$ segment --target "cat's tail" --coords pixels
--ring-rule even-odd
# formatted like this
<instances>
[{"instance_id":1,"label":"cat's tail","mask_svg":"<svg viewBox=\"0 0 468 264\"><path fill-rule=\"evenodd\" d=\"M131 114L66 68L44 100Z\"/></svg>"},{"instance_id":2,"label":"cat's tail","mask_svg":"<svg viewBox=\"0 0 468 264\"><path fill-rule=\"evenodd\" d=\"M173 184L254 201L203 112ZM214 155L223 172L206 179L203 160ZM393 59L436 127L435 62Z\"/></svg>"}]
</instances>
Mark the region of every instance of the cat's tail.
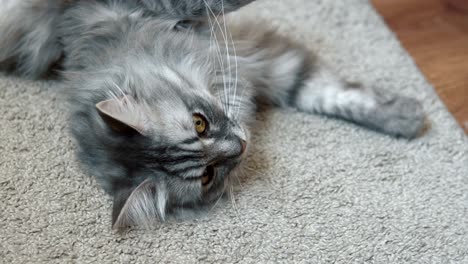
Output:
<instances>
[{"instance_id":1,"label":"cat's tail","mask_svg":"<svg viewBox=\"0 0 468 264\"><path fill-rule=\"evenodd\" d=\"M5 71L10 71L25 77L32 78L37 78L42 77L47 74L53 64L59 60L61 56L61 49L56 32L54 28L59 19L64 7L72 1L66 0L2 0L0 7L0 70Z\"/></svg>"}]
</instances>

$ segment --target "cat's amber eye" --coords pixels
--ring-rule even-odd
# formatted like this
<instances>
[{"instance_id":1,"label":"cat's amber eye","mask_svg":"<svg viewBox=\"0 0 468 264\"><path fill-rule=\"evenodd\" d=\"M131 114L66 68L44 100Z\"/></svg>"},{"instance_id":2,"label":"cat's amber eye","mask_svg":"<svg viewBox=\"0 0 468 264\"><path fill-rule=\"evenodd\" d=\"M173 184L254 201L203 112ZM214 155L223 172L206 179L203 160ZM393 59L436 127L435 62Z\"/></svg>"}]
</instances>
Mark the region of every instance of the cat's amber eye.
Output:
<instances>
[{"instance_id":1,"label":"cat's amber eye","mask_svg":"<svg viewBox=\"0 0 468 264\"><path fill-rule=\"evenodd\" d=\"M202 176L201 181L202 185L205 186L209 185L211 183L212 179L213 179L211 175L207 174L206 174Z\"/></svg>"},{"instance_id":2,"label":"cat's amber eye","mask_svg":"<svg viewBox=\"0 0 468 264\"><path fill-rule=\"evenodd\" d=\"M203 174L203 175L201 178L201 182L202 186L208 189L210 188L213 181L216 175L216 174L215 170L213 166L208 166Z\"/></svg>"},{"instance_id":3,"label":"cat's amber eye","mask_svg":"<svg viewBox=\"0 0 468 264\"><path fill-rule=\"evenodd\" d=\"M193 120L196 132L200 135L205 133L207 129L208 125L206 120L202 115L198 114L194 114L193 116Z\"/></svg>"}]
</instances>

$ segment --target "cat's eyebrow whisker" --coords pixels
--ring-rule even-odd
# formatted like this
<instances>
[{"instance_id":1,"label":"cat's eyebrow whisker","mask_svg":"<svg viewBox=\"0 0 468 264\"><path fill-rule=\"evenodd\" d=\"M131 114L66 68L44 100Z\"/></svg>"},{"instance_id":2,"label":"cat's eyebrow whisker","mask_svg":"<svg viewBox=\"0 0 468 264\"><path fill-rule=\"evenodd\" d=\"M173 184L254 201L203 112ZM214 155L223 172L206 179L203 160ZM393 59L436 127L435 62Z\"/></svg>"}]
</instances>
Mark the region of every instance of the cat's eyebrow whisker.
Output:
<instances>
[{"instance_id":1,"label":"cat's eyebrow whisker","mask_svg":"<svg viewBox=\"0 0 468 264\"><path fill-rule=\"evenodd\" d=\"M222 38L225 44L226 50L226 54L228 59L227 62L228 63L227 67L230 74L231 66L230 61L228 56L229 52L227 33L223 31L223 28L217 17L217 16L214 12L209 6L206 0L203 0L208 10L213 16ZM224 61L223 61L222 57L222 53L220 48L220 44L217 40L216 35L215 33L215 37L218 48L218 55L220 58L221 68L223 72L224 90L226 103L227 105L227 109L229 112L229 103L230 89L230 85L229 83L228 90L227 92L226 90L225 67ZM222 5L223 5L221 9L224 20L225 22L224 9L224 1L221 1ZM213 27L212 31L213 29L214 31L214 25ZM231 73L230 75L229 73L230 77L231 79Z\"/></svg>"},{"instance_id":2,"label":"cat's eyebrow whisker","mask_svg":"<svg viewBox=\"0 0 468 264\"><path fill-rule=\"evenodd\" d=\"M106 92L110 98L111 99L118 101L117 98L118 100L118 96L111 90L109 90Z\"/></svg>"},{"instance_id":3,"label":"cat's eyebrow whisker","mask_svg":"<svg viewBox=\"0 0 468 264\"><path fill-rule=\"evenodd\" d=\"M230 41L231 41L234 58L235 66L235 70L234 89L233 102L236 102L237 96L238 75L238 63L237 52L233 38L231 31L228 32L228 29L226 25L226 20L224 15L224 25L226 32L226 34L229 33ZM227 57L228 61L230 62L230 56ZM230 71L230 75L231 77L231 73ZM239 112L239 111L240 110L236 111Z\"/></svg>"},{"instance_id":4,"label":"cat's eyebrow whisker","mask_svg":"<svg viewBox=\"0 0 468 264\"><path fill-rule=\"evenodd\" d=\"M232 70L231 63L229 49L229 40L227 36L228 34L228 30L226 24L226 18L224 10L224 2L225 1L221 0L221 3L222 7L221 7L223 19L223 28L220 28L225 43L226 51L226 58L228 65L229 74L228 93L228 110L229 112L230 102L231 93L232 79L232 75L231 68ZM224 31L223 33L223 29L224 27Z\"/></svg>"},{"instance_id":5,"label":"cat's eyebrow whisker","mask_svg":"<svg viewBox=\"0 0 468 264\"><path fill-rule=\"evenodd\" d=\"M213 30L211 30L211 32L209 42L209 51L210 51L207 56L207 65L212 65L213 67L211 74L215 79L214 83L210 84L216 87L218 83L217 78L217 70L215 58L212 58L212 54L211 51L214 50L213 42ZM214 93L215 97L218 101L223 109L223 112L226 113L225 105L223 103L222 96L219 92L217 88L214 88ZM210 30L211 28L211 22L210 24Z\"/></svg>"},{"instance_id":6,"label":"cat's eyebrow whisker","mask_svg":"<svg viewBox=\"0 0 468 264\"><path fill-rule=\"evenodd\" d=\"M216 50L217 55L218 57L218 61L220 64L220 68L222 72L223 83L224 89L223 88L224 95L224 99L227 104L228 100L228 96L226 93L226 88L225 67L224 62L222 58L222 54L219 41L218 40L217 35L214 28L215 23L211 20L211 18L210 14L214 15L213 16L214 21L216 22L216 26L218 26L221 30L222 37L225 38L223 33L222 32L221 26L218 19L216 15L206 2L206 0L204 0L204 2L208 11L208 17L209 19L211 32L214 37L215 44L217 49ZM223 106L225 114L227 114L227 109L225 108L229 106L224 107L224 103Z\"/></svg>"},{"instance_id":7,"label":"cat's eyebrow whisker","mask_svg":"<svg viewBox=\"0 0 468 264\"><path fill-rule=\"evenodd\" d=\"M113 80L112 79L112 83L117 90L120 94L121 95L118 95L112 90L109 91L112 96L113 99L121 106L123 106L123 104L122 100L119 99L123 97L126 95L122 88Z\"/></svg>"},{"instance_id":8,"label":"cat's eyebrow whisker","mask_svg":"<svg viewBox=\"0 0 468 264\"><path fill-rule=\"evenodd\" d=\"M216 45L216 50L215 48L217 58L220 65L223 65L223 63L220 58L221 57L221 53L216 35L214 28L214 24L211 18L211 14L212 13L208 12L208 16L210 28L210 42L209 40L210 46L210 50L213 49L213 45ZM221 93L220 92L219 94L217 89L217 96L219 99L224 113L227 114L227 110L225 105L223 101ZM224 71L223 66L221 66L222 75L223 79L223 93L225 90L225 86ZM215 64L215 70L214 74L216 79L216 86L218 82L217 77L218 79L217 72L217 68ZM226 99L226 94L224 93L225 101Z\"/></svg>"}]
</instances>

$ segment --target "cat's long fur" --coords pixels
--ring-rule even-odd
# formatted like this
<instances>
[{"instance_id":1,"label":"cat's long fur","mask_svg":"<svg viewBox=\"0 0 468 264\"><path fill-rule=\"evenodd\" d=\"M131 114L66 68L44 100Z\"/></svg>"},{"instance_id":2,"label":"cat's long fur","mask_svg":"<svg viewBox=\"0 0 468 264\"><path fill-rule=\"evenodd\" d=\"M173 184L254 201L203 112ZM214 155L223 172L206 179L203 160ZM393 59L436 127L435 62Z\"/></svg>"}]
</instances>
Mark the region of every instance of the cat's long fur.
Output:
<instances>
[{"instance_id":1,"label":"cat's long fur","mask_svg":"<svg viewBox=\"0 0 468 264\"><path fill-rule=\"evenodd\" d=\"M0 67L24 76L37 78L51 71L57 63L64 68L71 110L71 130L79 146L78 155L91 174L95 175L106 191L114 196L113 222L115 227L147 223L187 209L196 209L213 203L223 194L231 176L237 170L244 157L245 143L250 144L248 128L254 120L255 102L261 101L283 107L294 107L304 112L325 114L349 120L395 136L415 137L423 127L424 115L421 105L413 99L380 91L360 84L350 84L342 80L302 46L280 36L260 22L237 17L234 13L224 18L217 16L222 12L232 11L252 1L211 0L207 1L143 0L139 1L101 0L90 1L70 0L8 0L9 4L0 10ZM203 114L209 122L208 133L201 135L194 132L193 114ZM214 175L208 188L201 185L200 177L212 169Z\"/></svg>"}]
</instances>

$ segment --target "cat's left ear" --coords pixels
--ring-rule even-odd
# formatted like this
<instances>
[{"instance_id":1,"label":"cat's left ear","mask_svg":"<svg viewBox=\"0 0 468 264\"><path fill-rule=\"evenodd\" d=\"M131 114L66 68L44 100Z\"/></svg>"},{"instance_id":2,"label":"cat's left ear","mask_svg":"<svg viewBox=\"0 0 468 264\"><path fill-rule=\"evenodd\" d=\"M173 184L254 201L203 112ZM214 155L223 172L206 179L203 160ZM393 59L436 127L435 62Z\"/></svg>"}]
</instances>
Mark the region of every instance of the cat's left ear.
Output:
<instances>
[{"instance_id":1,"label":"cat's left ear","mask_svg":"<svg viewBox=\"0 0 468 264\"><path fill-rule=\"evenodd\" d=\"M121 190L114 194L114 199L112 217L112 225L113 229L120 230L130 226L144 226L148 227L159 219L164 219L166 202L166 193L165 188L161 188L155 180L147 179L135 188L133 189L127 189Z\"/></svg>"},{"instance_id":2,"label":"cat's left ear","mask_svg":"<svg viewBox=\"0 0 468 264\"><path fill-rule=\"evenodd\" d=\"M139 2L147 9L152 11L159 15L163 15L172 18L196 19L210 16L214 17L224 13L225 14L236 10L255 1L256 0L167 0L163 1L159 0L140 0Z\"/></svg>"},{"instance_id":3,"label":"cat's left ear","mask_svg":"<svg viewBox=\"0 0 468 264\"><path fill-rule=\"evenodd\" d=\"M145 126L145 120L144 115L140 108L135 101L131 96L126 95L120 98L115 98L103 101L96 104L96 107L100 115L103 120L113 131L124 134L129 134L135 132L144 135L146 131Z\"/></svg>"},{"instance_id":4,"label":"cat's left ear","mask_svg":"<svg viewBox=\"0 0 468 264\"><path fill-rule=\"evenodd\" d=\"M255 0L194 0L190 1L182 1L177 6L180 10L176 8L171 11L177 10L180 12L176 12L175 18L182 19L173 27L177 30L192 30L196 32L201 32L211 34L212 27L217 28L225 20L219 17L221 17L237 10L255 1ZM150 2L155 0L144 0L144 2Z\"/></svg>"}]
</instances>

